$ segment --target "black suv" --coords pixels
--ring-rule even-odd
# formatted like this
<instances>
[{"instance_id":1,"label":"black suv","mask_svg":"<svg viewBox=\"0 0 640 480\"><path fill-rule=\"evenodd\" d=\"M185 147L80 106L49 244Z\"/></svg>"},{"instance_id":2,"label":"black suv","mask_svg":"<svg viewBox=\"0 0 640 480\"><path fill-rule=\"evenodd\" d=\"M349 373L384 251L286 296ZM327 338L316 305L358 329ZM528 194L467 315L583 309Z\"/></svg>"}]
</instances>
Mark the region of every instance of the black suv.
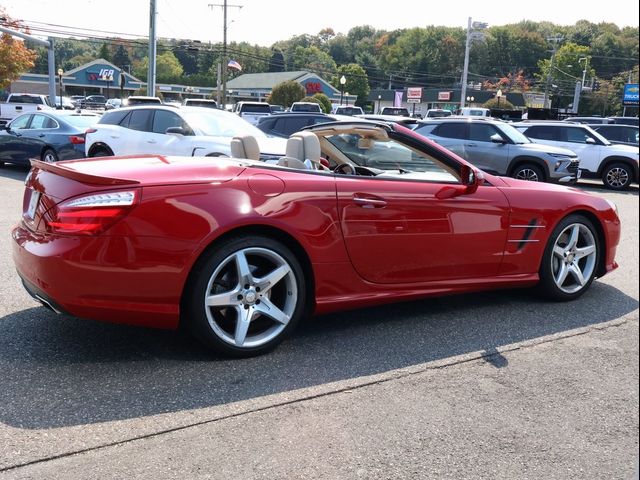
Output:
<instances>
[{"instance_id":1,"label":"black suv","mask_svg":"<svg viewBox=\"0 0 640 480\"><path fill-rule=\"evenodd\" d=\"M283 138L287 138L292 134L301 130L302 128L320 123L325 123L338 120L338 116L329 115L321 113L305 112L287 112L285 113L275 113L268 116L261 117L258 122L257 127L268 135Z\"/></svg>"}]
</instances>

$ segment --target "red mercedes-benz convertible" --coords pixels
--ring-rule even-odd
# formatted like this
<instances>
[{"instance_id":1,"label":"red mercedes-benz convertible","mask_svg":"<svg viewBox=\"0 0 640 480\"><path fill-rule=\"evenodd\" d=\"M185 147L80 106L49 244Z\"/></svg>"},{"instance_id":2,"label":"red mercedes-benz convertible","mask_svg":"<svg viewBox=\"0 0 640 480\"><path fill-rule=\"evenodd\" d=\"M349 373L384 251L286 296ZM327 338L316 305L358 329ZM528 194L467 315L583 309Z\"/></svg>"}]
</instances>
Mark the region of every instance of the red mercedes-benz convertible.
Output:
<instances>
[{"instance_id":1,"label":"red mercedes-benz convertible","mask_svg":"<svg viewBox=\"0 0 640 480\"><path fill-rule=\"evenodd\" d=\"M34 162L26 181L22 220L13 230L13 259L28 292L52 310L86 318L163 328L176 328L182 322L207 346L228 355L245 356L262 353L276 346L307 315L429 296L511 287L536 286L552 300L573 300L585 292L594 279L617 267L614 257L620 234L620 223L615 206L607 200L576 189L488 175L434 143L400 125L357 120L316 125L294 135L287 141L286 155L271 163L243 158L108 157L51 163ZM259 158L252 137L234 138L236 156Z\"/></svg>"}]
</instances>

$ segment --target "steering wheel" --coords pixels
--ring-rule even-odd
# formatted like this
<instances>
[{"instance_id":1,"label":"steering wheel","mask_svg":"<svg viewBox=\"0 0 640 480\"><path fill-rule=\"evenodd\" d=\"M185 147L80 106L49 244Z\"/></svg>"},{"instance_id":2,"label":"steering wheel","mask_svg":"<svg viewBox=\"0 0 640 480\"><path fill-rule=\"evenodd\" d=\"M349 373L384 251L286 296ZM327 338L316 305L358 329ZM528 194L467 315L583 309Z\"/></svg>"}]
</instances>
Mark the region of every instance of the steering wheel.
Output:
<instances>
[{"instance_id":1,"label":"steering wheel","mask_svg":"<svg viewBox=\"0 0 640 480\"><path fill-rule=\"evenodd\" d=\"M333 168L333 172L335 173L349 175L357 175L357 173L356 169L352 164L348 163L342 163L344 164L339 164L335 167Z\"/></svg>"}]
</instances>

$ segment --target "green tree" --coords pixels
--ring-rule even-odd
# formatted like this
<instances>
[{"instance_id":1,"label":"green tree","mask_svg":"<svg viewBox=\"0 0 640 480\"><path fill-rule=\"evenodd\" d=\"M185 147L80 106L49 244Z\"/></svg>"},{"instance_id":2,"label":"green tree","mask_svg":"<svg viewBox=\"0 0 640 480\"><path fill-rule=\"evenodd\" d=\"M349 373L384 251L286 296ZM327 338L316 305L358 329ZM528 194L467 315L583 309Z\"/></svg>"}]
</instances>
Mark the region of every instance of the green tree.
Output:
<instances>
[{"instance_id":1,"label":"green tree","mask_svg":"<svg viewBox=\"0 0 640 480\"><path fill-rule=\"evenodd\" d=\"M112 61L114 64L120 68L131 68L131 60L128 53L126 49L123 45L118 45L117 49L113 56Z\"/></svg>"},{"instance_id":2,"label":"green tree","mask_svg":"<svg viewBox=\"0 0 640 480\"><path fill-rule=\"evenodd\" d=\"M313 72L321 76L325 76L330 75L336 72L336 64L329 54L321 50L317 46L305 47L297 46L293 53L292 64L293 70L303 70Z\"/></svg>"},{"instance_id":3,"label":"green tree","mask_svg":"<svg viewBox=\"0 0 640 480\"><path fill-rule=\"evenodd\" d=\"M112 57L107 44L103 43L98 54L98 57L110 62Z\"/></svg>"},{"instance_id":4,"label":"green tree","mask_svg":"<svg viewBox=\"0 0 640 480\"><path fill-rule=\"evenodd\" d=\"M269 67L268 72L283 72L285 68L285 61L283 53L280 49L273 48L269 62Z\"/></svg>"},{"instance_id":5,"label":"green tree","mask_svg":"<svg viewBox=\"0 0 640 480\"><path fill-rule=\"evenodd\" d=\"M331 101L328 96L323 93L317 93L312 96L313 100L320 104L322 109L324 113L330 113L331 111L332 106Z\"/></svg>"},{"instance_id":6,"label":"green tree","mask_svg":"<svg viewBox=\"0 0 640 480\"><path fill-rule=\"evenodd\" d=\"M365 71L360 65L354 64L350 64L340 66L336 75L331 80L331 84L337 89L345 92L349 92L350 95L357 95L358 97L356 104L361 106L366 105L370 89L367 75ZM346 80L344 87L340 84L340 79L343 75Z\"/></svg>"},{"instance_id":7,"label":"green tree","mask_svg":"<svg viewBox=\"0 0 640 480\"><path fill-rule=\"evenodd\" d=\"M293 80L289 80L275 85L272 89L269 101L272 104L282 105L286 107L290 106L294 102L301 101L305 96L305 90L303 86Z\"/></svg>"}]
</instances>

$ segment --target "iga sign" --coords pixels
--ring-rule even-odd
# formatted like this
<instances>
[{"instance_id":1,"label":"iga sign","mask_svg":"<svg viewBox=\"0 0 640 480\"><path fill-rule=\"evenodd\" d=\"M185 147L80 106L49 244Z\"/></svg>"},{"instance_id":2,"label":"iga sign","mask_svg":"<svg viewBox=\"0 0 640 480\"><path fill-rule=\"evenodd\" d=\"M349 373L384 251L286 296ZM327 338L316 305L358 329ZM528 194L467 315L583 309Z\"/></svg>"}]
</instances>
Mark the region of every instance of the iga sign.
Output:
<instances>
[{"instance_id":1,"label":"iga sign","mask_svg":"<svg viewBox=\"0 0 640 480\"><path fill-rule=\"evenodd\" d=\"M624 88L623 97L623 105L628 106L639 106L639 84L626 84Z\"/></svg>"}]
</instances>

